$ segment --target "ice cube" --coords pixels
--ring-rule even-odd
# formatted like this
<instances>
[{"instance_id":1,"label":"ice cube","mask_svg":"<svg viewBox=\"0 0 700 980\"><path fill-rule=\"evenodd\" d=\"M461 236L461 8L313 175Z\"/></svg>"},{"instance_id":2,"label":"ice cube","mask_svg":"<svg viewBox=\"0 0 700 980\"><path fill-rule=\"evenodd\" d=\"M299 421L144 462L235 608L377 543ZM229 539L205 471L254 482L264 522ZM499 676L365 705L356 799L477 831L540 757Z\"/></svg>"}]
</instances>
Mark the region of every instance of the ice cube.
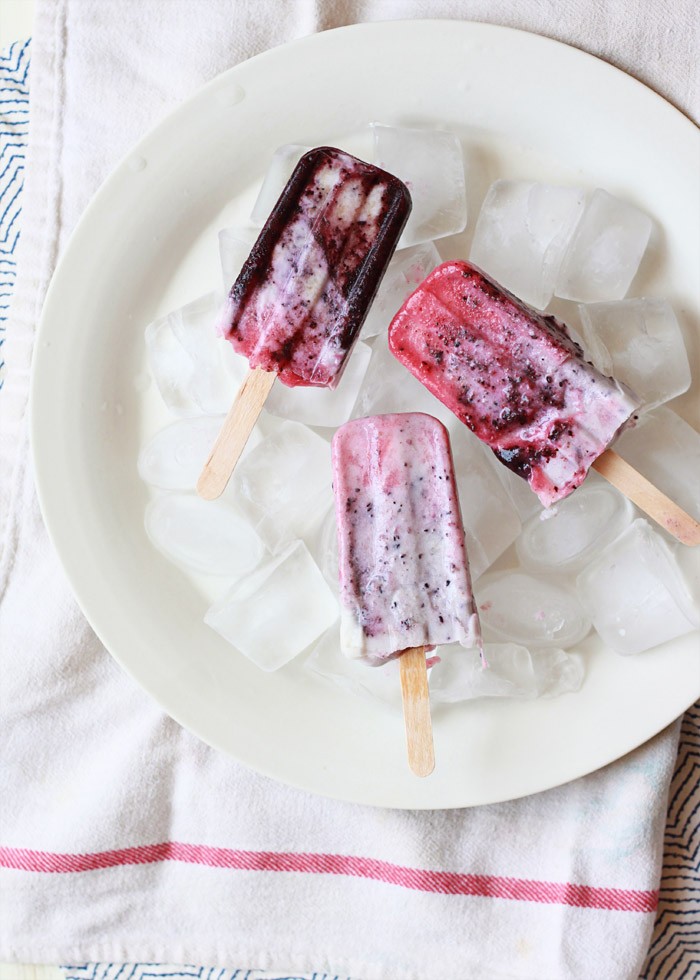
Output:
<instances>
[{"instance_id":1,"label":"ice cube","mask_svg":"<svg viewBox=\"0 0 700 980\"><path fill-rule=\"evenodd\" d=\"M642 652L700 627L700 607L694 601L672 552L662 537L644 519L638 519L581 572L577 580L578 595L591 618L596 630L606 644L618 653L626 655Z\"/></svg>"},{"instance_id":2,"label":"ice cube","mask_svg":"<svg viewBox=\"0 0 700 980\"><path fill-rule=\"evenodd\" d=\"M495 697L529 699L541 697L552 697L579 690L583 679L584 667L582 657L556 648L530 649L514 643L484 644L484 665L477 650L468 650L452 645L438 649L440 660L432 669L430 675L431 699L436 702L456 702L485 697Z\"/></svg>"},{"instance_id":3,"label":"ice cube","mask_svg":"<svg viewBox=\"0 0 700 980\"><path fill-rule=\"evenodd\" d=\"M251 213L251 220L255 225L260 227L264 225L293 171L300 159L311 147L294 144L286 144L277 148L273 155L263 181L262 186Z\"/></svg>"},{"instance_id":4,"label":"ice cube","mask_svg":"<svg viewBox=\"0 0 700 980\"><path fill-rule=\"evenodd\" d=\"M600 370L632 388L648 410L685 392L691 384L691 374L688 358L681 330L671 306L666 300L639 298L607 303L584 304L579 307L581 320L583 345L589 357Z\"/></svg>"},{"instance_id":5,"label":"ice cube","mask_svg":"<svg viewBox=\"0 0 700 980\"><path fill-rule=\"evenodd\" d=\"M534 515L539 515L543 513L544 509L539 499L531 489L526 480L510 469L496 458L495 454L491 454L495 471L501 483L504 487L522 522L526 521Z\"/></svg>"},{"instance_id":6,"label":"ice cube","mask_svg":"<svg viewBox=\"0 0 700 980\"><path fill-rule=\"evenodd\" d=\"M367 339L387 333L388 325L405 300L431 271L442 261L433 241L398 250L389 264L361 331L361 338Z\"/></svg>"},{"instance_id":7,"label":"ice cube","mask_svg":"<svg viewBox=\"0 0 700 980\"><path fill-rule=\"evenodd\" d=\"M652 221L646 214L632 205L613 196L602 189L597 189L590 198L564 257L555 291L557 296L586 303L623 299L628 291L646 249L652 229Z\"/></svg>"},{"instance_id":8,"label":"ice cube","mask_svg":"<svg viewBox=\"0 0 700 980\"><path fill-rule=\"evenodd\" d=\"M352 413L353 419L370 415L402 412L422 412L434 416L444 423L451 433L464 429L464 425L392 355L384 339L380 338L375 342L370 363L359 396Z\"/></svg>"},{"instance_id":9,"label":"ice cube","mask_svg":"<svg viewBox=\"0 0 700 980\"><path fill-rule=\"evenodd\" d=\"M205 622L264 671L273 671L279 669L303 651L334 623L340 613L338 605L303 542L294 542L284 553L273 559L267 559L250 574L236 584L223 599L212 606L205 615Z\"/></svg>"},{"instance_id":10,"label":"ice cube","mask_svg":"<svg viewBox=\"0 0 700 980\"><path fill-rule=\"evenodd\" d=\"M697 520L700 520L700 434L683 419L667 407L663 406L642 416L635 427L625 431L615 444L615 450L651 482Z\"/></svg>"},{"instance_id":11,"label":"ice cube","mask_svg":"<svg viewBox=\"0 0 700 980\"><path fill-rule=\"evenodd\" d=\"M386 661L376 666L368 665L366 661L347 658L341 653L339 629L337 625L323 635L304 664L305 669L323 677L331 683L361 697L390 704L400 710L402 702L398 659Z\"/></svg>"},{"instance_id":12,"label":"ice cube","mask_svg":"<svg viewBox=\"0 0 700 980\"><path fill-rule=\"evenodd\" d=\"M199 475L222 425L223 416L204 416L177 421L158 431L140 452L138 460L138 468L141 478L150 485L168 490L194 490Z\"/></svg>"},{"instance_id":13,"label":"ice cube","mask_svg":"<svg viewBox=\"0 0 700 980\"><path fill-rule=\"evenodd\" d=\"M567 574L580 570L599 550L612 541L632 522L634 512L631 502L603 480L591 473L583 486L555 506L553 516L544 520L537 514L526 523L515 547L522 566L535 571L555 571Z\"/></svg>"},{"instance_id":14,"label":"ice cube","mask_svg":"<svg viewBox=\"0 0 700 980\"><path fill-rule=\"evenodd\" d=\"M176 421L158 431L142 449L138 459L139 474L146 483L165 490L194 490L203 466L209 455L223 423L223 416L201 416ZM243 453L247 454L261 439L256 428L249 438Z\"/></svg>"},{"instance_id":15,"label":"ice cube","mask_svg":"<svg viewBox=\"0 0 700 980\"><path fill-rule=\"evenodd\" d=\"M297 387L291 388L279 383L274 386L266 401L265 407L267 411L276 416L293 420L317 427L337 427L349 419L368 368L372 353L371 347L359 341L353 348L337 388Z\"/></svg>"},{"instance_id":16,"label":"ice cube","mask_svg":"<svg viewBox=\"0 0 700 980\"><path fill-rule=\"evenodd\" d=\"M174 414L183 416L200 414L200 410L189 393L195 371L194 364L173 333L168 318L162 318L152 323L146 328L145 339L150 372L168 409Z\"/></svg>"},{"instance_id":17,"label":"ice cube","mask_svg":"<svg viewBox=\"0 0 700 980\"><path fill-rule=\"evenodd\" d=\"M480 577L513 542L521 531L521 523L516 510L490 464L485 457L486 451L475 437L463 426L464 431L456 433L451 441L455 471L466 538L467 552L473 581Z\"/></svg>"},{"instance_id":18,"label":"ice cube","mask_svg":"<svg viewBox=\"0 0 700 980\"><path fill-rule=\"evenodd\" d=\"M329 442L299 422L284 421L275 425L273 431L238 464L232 478L232 498L249 519L271 551L279 552L292 540L311 535L324 519L332 502L332 478Z\"/></svg>"},{"instance_id":19,"label":"ice cube","mask_svg":"<svg viewBox=\"0 0 700 980\"><path fill-rule=\"evenodd\" d=\"M231 384L221 361L223 341L217 333L223 299L219 293L210 293L153 322L146 328L145 339L150 370L167 407L175 416L188 417L202 414L217 415L228 411L232 397Z\"/></svg>"},{"instance_id":20,"label":"ice cube","mask_svg":"<svg viewBox=\"0 0 700 980\"><path fill-rule=\"evenodd\" d=\"M331 506L309 545L312 555L333 592L337 595L339 591L339 565L336 516L335 507Z\"/></svg>"},{"instance_id":21,"label":"ice cube","mask_svg":"<svg viewBox=\"0 0 700 980\"><path fill-rule=\"evenodd\" d=\"M231 343L223 337L218 337L217 344L220 358L228 381L229 395L229 403L232 403L234 397L249 371L247 357L235 351Z\"/></svg>"},{"instance_id":22,"label":"ice cube","mask_svg":"<svg viewBox=\"0 0 700 980\"><path fill-rule=\"evenodd\" d=\"M458 138L453 132L395 127L373 124L374 146L374 163L398 177L408 186L412 201L412 211L400 241L401 248L459 233L466 227L467 219L466 191L462 147Z\"/></svg>"},{"instance_id":23,"label":"ice cube","mask_svg":"<svg viewBox=\"0 0 700 980\"><path fill-rule=\"evenodd\" d=\"M219 231L218 235L220 260L221 264L223 287L227 294L239 274L243 265L249 254L258 234L257 229L241 227L230 227Z\"/></svg>"},{"instance_id":24,"label":"ice cube","mask_svg":"<svg viewBox=\"0 0 700 980\"><path fill-rule=\"evenodd\" d=\"M669 546L674 558L676 566L681 576L685 592L691 597L691 619L699 626L700 612L700 547L687 547L673 540Z\"/></svg>"},{"instance_id":25,"label":"ice cube","mask_svg":"<svg viewBox=\"0 0 700 980\"><path fill-rule=\"evenodd\" d=\"M543 310L551 300L563 258L575 228L583 212L586 192L579 187L565 187L520 180L497 180L490 188L482 205L474 235L470 260L527 303Z\"/></svg>"},{"instance_id":26,"label":"ice cube","mask_svg":"<svg viewBox=\"0 0 700 980\"><path fill-rule=\"evenodd\" d=\"M537 576L517 570L491 572L479 579L475 586L475 595L483 633L486 640L498 642L508 641L535 648L556 647L566 649L579 643L590 631L591 624L573 591L542 576Z\"/></svg>"},{"instance_id":27,"label":"ice cube","mask_svg":"<svg viewBox=\"0 0 700 980\"><path fill-rule=\"evenodd\" d=\"M256 565L264 553L263 543L245 519L226 503L205 501L188 494L162 494L148 504L145 515L145 527L151 542L168 558L203 573L236 576L243 575Z\"/></svg>"}]
</instances>

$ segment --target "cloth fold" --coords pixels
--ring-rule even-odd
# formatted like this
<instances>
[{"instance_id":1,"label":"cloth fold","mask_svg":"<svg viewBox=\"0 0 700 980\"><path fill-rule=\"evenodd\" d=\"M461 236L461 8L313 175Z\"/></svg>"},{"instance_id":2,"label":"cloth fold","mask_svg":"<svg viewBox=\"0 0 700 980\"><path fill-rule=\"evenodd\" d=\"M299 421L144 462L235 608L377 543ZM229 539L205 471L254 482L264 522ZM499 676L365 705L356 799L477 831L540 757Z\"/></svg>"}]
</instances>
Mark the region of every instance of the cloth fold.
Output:
<instances>
[{"instance_id":1,"label":"cloth fold","mask_svg":"<svg viewBox=\"0 0 700 980\"><path fill-rule=\"evenodd\" d=\"M694 9L686 0L663 18L641 4L591 3L509 3L376 0L363 2L208 1L198 6L179 0L39 0L33 41L30 140L17 291L5 347L8 375L0 397L0 512L4 517L0 563L1 772L0 782L0 961L143 961L251 967L349 975L362 980L487 980L492 977L611 980L638 977L649 944L658 897L666 801L678 740L678 723L621 761L572 784L523 800L470 810L422 812L379 810L314 797L268 780L208 748L170 719L116 665L84 622L42 525L29 461L26 407L33 334L54 265L84 207L117 160L168 110L219 72L261 50L313 31L356 21L420 16L483 19L546 33L610 57L692 113L698 85L692 70L698 43Z\"/></svg>"}]
</instances>

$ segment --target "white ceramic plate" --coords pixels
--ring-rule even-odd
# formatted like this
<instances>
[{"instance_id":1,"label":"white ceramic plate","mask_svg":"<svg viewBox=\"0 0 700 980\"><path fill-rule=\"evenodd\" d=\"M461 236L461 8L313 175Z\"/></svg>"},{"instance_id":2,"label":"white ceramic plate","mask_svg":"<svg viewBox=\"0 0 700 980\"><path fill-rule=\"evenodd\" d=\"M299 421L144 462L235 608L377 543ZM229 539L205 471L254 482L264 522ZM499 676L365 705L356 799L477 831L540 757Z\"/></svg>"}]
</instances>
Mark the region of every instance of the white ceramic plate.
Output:
<instances>
[{"instance_id":1,"label":"white ceramic plate","mask_svg":"<svg viewBox=\"0 0 700 980\"><path fill-rule=\"evenodd\" d=\"M413 777L406 766L401 716L328 687L293 663L274 675L263 674L202 623L209 583L190 580L153 550L142 529L146 490L136 474L136 455L145 438L168 420L153 387L143 392L144 327L151 319L219 285L216 230L246 217L272 150L284 142L336 144L362 154L370 149L364 130L369 121L449 128L462 137L468 162L472 221L487 186L496 176L525 177L606 187L643 207L658 222L659 234L640 272L644 292L670 297L687 331L698 320L699 218L698 133L681 114L640 84L599 60L542 37L481 24L435 21L361 25L313 36L259 56L217 78L153 130L117 168L87 209L57 269L45 305L35 356L31 405L36 474L44 517L80 604L109 651L172 716L207 742L268 775L315 792L363 803L414 808L456 807L498 801L540 791L592 771L651 738L700 696L696 638L686 637L650 654L625 659L604 650L593 637L584 644L588 671L582 692L550 701L519 703L487 701L435 710L436 771L427 781ZM467 256L471 230L450 251ZM676 408L698 426L688 398Z\"/></svg>"}]
</instances>

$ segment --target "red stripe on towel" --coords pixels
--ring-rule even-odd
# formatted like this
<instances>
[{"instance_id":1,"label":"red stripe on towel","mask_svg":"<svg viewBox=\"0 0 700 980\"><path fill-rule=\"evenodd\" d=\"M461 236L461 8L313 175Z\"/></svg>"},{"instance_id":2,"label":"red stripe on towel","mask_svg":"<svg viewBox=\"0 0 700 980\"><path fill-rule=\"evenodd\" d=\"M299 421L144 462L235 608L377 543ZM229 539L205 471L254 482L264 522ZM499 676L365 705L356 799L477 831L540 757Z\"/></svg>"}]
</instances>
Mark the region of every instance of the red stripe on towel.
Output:
<instances>
[{"instance_id":1,"label":"red stripe on towel","mask_svg":"<svg viewBox=\"0 0 700 980\"><path fill-rule=\"evenodd\" d=\"M658 891L599 887L498 876L426 870L401 866L377 859L337 854L249 851L173 842L153 844L87 854L56 853L18 848L0 847L0 866L16 870L52 873L75 873L126 866L172 861L235 870L339 875L363 878L424 892L454 895L497 898L583 908L652 913L657 909Z\"/></svg>"}]
</instances>

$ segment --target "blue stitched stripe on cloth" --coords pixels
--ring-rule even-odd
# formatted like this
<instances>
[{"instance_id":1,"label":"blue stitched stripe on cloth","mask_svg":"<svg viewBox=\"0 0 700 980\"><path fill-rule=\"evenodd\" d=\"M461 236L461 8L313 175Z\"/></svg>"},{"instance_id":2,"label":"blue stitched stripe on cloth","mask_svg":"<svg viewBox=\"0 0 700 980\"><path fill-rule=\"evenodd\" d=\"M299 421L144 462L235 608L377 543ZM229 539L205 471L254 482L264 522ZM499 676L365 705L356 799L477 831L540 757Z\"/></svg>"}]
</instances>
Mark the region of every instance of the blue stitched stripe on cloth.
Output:
<instances>
[{"instance_id":1,"label":"blue stitched stripe on cloth","mask_svg":"<svg viewBox=\"0 0 700 980\"><path fill-rule=\"evenodd\" d=\"M0 389L3 383L5 363L3 353L7 317L16 277L16 249L20 234L21 201L24 175L29 113L29 85L30 41L16 41L0 51Z\"/></svg>"},{"instance_id":2,"label":"blue stitched stripe on cloth","mask_svg":"<svg viewBox=\"0 0 700 980\"><path fill-rule=\"evenodd\" d=\"M700 808L700 703L696 703L685 715L682 722L678 757L670 790L659 903L653 938L642 976L643 980L696 980L700 975L700 820L697 815Z\"/></svg>"}]
</instances>

